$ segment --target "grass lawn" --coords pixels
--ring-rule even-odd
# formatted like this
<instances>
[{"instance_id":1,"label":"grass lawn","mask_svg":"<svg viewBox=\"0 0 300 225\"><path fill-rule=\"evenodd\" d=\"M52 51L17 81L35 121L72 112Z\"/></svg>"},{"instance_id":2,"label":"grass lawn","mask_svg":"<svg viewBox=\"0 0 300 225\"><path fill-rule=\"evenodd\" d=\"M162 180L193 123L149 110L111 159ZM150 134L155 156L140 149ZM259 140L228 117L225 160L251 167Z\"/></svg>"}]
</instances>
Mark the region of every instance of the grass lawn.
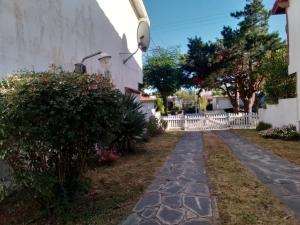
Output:
<instances>
[{"instance_id":1,"label":"grass lawn","mask_svg":"<svg viewBox=\"0 0 300 225\"><path fill-rule=\"evenodd\" d=\"M212 194L216 196L219 215L219 224L224 225L293 225L297 224L280 203L271 193L268 189L261 184L248 170L244 168L241 164L233 155L226 144L213 133L205 133L204 138L205 156L207 160L207 166L208 174L212 188Z\"/></svg>"},{"instance_id":2,"label":"grass lawn","mask_svg":"<svg viewBox=\"0 0 300 225\"><path fill-rule=\"evenodd\" d=\"M151 139L144 147L145 151L127 156L120 159L111 166L100 167L93 171L89 171L87 175L91 180L92 187L89 193L76 202L76 206L70 213L73 222L67 223L70 225L81 225L85 224L92 225L117 225L127 216L135 204L141 196L147 187L155 177L156 173L176 144L179 139L183 134L183 132L170 132ZM15 224L28 224L23 222L28 220L29 215L32 215L32 209L28 213L25 209L25 213L20 207L16 207L17 210L9 209L13 206L0 205L0 225ZM58 224L60 223L47 220L30 223L33 224ZM4 216L7 220L3 222ZM16 215L14 214L20 212Z\"/></svg>"},{"instance_id":3,"label":"grass lawn","mask_svg":"<svg viewBox=\"0 0 300 225\"><path fill-rule=\"evenodd\" d=\"M281 157L286 159L291 162L300 166L300 141L287 141L275 139L265 139L260 136L256 130L236 130L232 131L235 132L241 136L262 147L267 150L271 151Z\"/></svg>"}]
</instances>

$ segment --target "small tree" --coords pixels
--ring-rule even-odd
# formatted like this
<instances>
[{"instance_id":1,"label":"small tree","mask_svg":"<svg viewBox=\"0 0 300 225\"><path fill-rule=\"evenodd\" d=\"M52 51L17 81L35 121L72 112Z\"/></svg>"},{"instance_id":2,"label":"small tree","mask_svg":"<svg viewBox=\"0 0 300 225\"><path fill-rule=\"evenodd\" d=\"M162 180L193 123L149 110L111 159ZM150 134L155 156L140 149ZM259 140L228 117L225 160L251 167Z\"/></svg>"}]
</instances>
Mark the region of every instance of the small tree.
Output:
<instances>
[{"instance_id":1,"label":"small tree","mask_svg":"<svg viewBox=\"0 0 300 225\"><path fill-rule=\"evenodd\" d=\"M277 103L280 98L284 99L285 98L292 98L296 97L296 77L293 75L288 75L288 62L287 49L285 45L283 48L278 50L274 54L266 56L265 61L264 70L267 77L263 89L266 94L266 98L267 102L272 104Z\"/></svg>"},{"instance_id":2,"label":"small tree","mask_svg":"<svg viewBox=\"0 0 300 225\"><path fill-rule=\"evenodd\" d=\"M183 77L183 73L181 72L179 64L180 64L180 55L178 49L174 48L165 49L159 47L154 49L153 49L151 54L147 56L144 68L144 82L146 86L157 89L161 96L163 100L165 108L165 112L167 113L167 97L175 93L181 86Z\"/></svg>"}]
</instances>

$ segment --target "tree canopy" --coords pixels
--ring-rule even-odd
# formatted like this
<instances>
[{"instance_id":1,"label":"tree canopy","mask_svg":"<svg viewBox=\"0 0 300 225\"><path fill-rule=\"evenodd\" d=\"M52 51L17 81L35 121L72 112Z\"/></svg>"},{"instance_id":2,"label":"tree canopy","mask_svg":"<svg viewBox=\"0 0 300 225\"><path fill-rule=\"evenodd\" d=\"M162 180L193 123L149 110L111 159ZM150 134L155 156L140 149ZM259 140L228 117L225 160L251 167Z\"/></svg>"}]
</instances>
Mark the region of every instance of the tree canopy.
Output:
<instances>
[{"instance_id":1,"label":"tree canopy","mask_svg":"<svg viewBox=\"0 0 300 225\"><path fill-rule=\"evenodd\" d=\"M247 0L247 4L242 11L232 13L231 16L239 20L238 27L234 29L230 27L224 27L221 33L222 38L214 42L203 43L200 38L189 39L187 59L185 69L193 75L193 80L198 80L202 87L209 86L222 89L226 92L230 99L235 111L239 111L239 99L243 100L245 112L251 112L255 97L256 92L261 89L266 76L264 69L264 65L266 61L266 55L274 54L278 48L282 47L282 43L277 33L269 33L268 28L268 21L271 13L265 9L262 0Z\"/></svg>"},{"instance_id":2,"label":"tree canopy","mask_svg":"<svg viewBox=\"0 0 300 225\"><path fill-rule=\"evenodd\" d=\"M184 75L181 70L180 63L181 56L177 48L170 48L164 49L166 48L157 47L152 50L150 55L146 57L144 69L144 84L148 87L152 88L157 89L161 96L163 100L166 110L167 108L167 97L175 93L180 88L183 83Z\"/></svg>"}]
</instances>

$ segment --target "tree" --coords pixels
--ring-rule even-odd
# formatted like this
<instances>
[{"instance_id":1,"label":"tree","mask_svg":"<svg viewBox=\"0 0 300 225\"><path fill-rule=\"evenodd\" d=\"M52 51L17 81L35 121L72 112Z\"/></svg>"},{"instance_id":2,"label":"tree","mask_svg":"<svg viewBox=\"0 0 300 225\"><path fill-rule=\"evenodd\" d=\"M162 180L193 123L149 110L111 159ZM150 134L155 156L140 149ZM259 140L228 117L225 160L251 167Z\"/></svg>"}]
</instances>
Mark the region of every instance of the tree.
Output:
<instances>
[{"instance_id":1,"label":"tree","mask_svg":"<svg viewBox=\"0 0 300 225\"><path fill-rule=\"evenodd\" d=\"M201 88L206 87L221 88L228 96L236 112L240 110L239 101L242 98L245 112L251 112L255 100L256 92L260 90L266 77L264 69L265 57L274 53L282 44L277 33L268 33L268 21L270 14L264 7L262 0L248 0L244 10L233 13L230 15L239 20L237 30L230 27L224 27L221 33L222 35L221 39L214 42L203 43L201 38L189 39L188 52L184 69L192 75L194 83L199 84Z\"/></svg>"},{"instance_id":2,"label":"tree","mask_svg":"<svg viewBox=\"0 0 300 225\"><path fill-rule=\"evenodd\" d=\"M263 0L248 0L244 10L232 13L231 16L239 20L238 29L235 31L225 27L222 33L223 37L224 50L231 54L227 58L231 69L232 75L230 76L234 76L234 88L238 89L239 96L242 100L244 104L244 112L251 112L255 100L256 92L261 89L261 87L265 78L265 74L263 69L265 56L268 54L272 54L282 45L277 33L268 33L268 22L270 14L264 7Z\"/></svg>"},{"instance_id":3,"label":"tree","mask_svg":"<svg viewBox=\"0 0 300 225\"><path fill-rule=\"evenodd\" d=\"M278 99L291 98L296 97L296 77L292 75L288 75L288 64L287 47L285 46L278 50L272 55L266 55L265 60L264 70L266 74L266 79L263 90L266 94L266 99L268 103L274 104L278 103Z\"/></svg>"},{"instance_id":4,"label":"tree","mask_svg":"<svg viewBox=\"0 0 300 225\"><path fill-rule=\"evenodd\" d=\"M187 87L193 87L198 89L197 96L197 105L199 105L199 99L201 102L201 93L204 88L212 87L211 78L211 74L215 71L214 60L215 55L217 50L219 46L217 42L213 43L214 42L203 42L202 39L196 36L195 38L188 38L189 43L188 44L188 51L184 58L184 64L182 68L185 72L188 78Z\"/></svg>"},{"instance_id":5,"label":"tree","mask_svg":"<svg viewBox=\"0 0 300 225\"><path fill-rule=\"evenodd\" d=\"M164 48L158 47L153 49L150 55L147 56L144 68L144 82L146 86L157 89L161 96L163 100L165 108L165 112L167 113L167 100L168 96L173 94L181 87L182 83L184 77L179 65L180 65L180 54L177 48L170 48L166 49Z\"/></svg>"}]
</instances>

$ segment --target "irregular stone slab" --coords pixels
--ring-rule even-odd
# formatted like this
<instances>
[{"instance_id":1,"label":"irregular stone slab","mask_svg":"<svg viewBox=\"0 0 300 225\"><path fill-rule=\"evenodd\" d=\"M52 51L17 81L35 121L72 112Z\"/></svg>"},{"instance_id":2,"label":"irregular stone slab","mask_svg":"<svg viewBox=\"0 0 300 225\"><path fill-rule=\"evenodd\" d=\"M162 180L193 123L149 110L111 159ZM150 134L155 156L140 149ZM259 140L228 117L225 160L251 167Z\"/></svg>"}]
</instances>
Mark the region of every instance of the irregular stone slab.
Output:
<instances>
[{"instance_id":1,"label":"irregular stone slab","mask_svg":"<svg viewBox=\"0 0 300 225\"><path fill-rule=\"evenodd\" d=\"M185 189L184 190L185 193L194 195L209 196L209 189L207 185L202 183L191 183L187 184Z\"/></svg>"},{"instance_id":2,"label":"irregular stone slab","mask_svg":"<svg viewBox=\"0 0 300 225\"><path fill-rule=\"evenodd\" d=\"M188 209L193 211L193 212L197 214L201 217L208 217L212 216L212 210L211 203L210 199L206 197L188 196L184 196L183 201L184 206Z\"/></svg>"},{"instance_id":3,"label":"irregular stone slab","mask_svg":"<svg viewBox=\"0 0 300 225\"><path fill-rule=\"evenodd\" d=\"M186 222L182 225L211 225L213 224L207 221L195 220L191 220L193 221Z\"/></svg>"},{"instance_id":4,"label":"irregular stone slab","mask_svg":"<svg viewBox=\"0 0 300 225\"><path fill-rule=\"evenodd\" d=\"M181 201L182 197L179 195L175 195L171 196L167 196L163 197L162 203L167 206L173 208L180 208L182 203L182 199Z\"/></svg>"},{"instance_id":5,"label":"irregular stone slab","mask_svg":"<svg viewBox=\"0 0 300 225\"><path fill-rule=\"evenodd\" d=\"M158 206L161 202L161 200L160 193L156 192L149 192L151 193L146 193L142 199L138 202L134 209L135 212L140 212L144 210L145 208L149 207Z\"/></svg>"},{"instance_id":6,"label":"irregular stone slab","mask_svg":"<svg viewBox=\"0 0 300 225\"><path fill-rule=\"evenodd\" d=\"M203 142L201 133L191 132L185 135L178 143L175 149L164 164L160 172L156 178L149 187L145 194L136 205L133 210L133 216L129 217L132 222L130 225L135 225L136 222L139 225L198 225L196 224L204 225L211 224L206 221L212 221L213 217L212 212L212 208L208 186L208 179L206 174L205 165L203 157Z\"/></svg>"},{"instance_id":7,"label":"irregular stone slab","mask_svg":"<svg viewBox=\"0 0 300 225\"><path fill-rule=\"evenodd\" d=\"M136 214L131 214L126 220L123 224L124 225L139 225L141 220L141 218Z\"/></svg>"},{"instance_id":8,"label":"irregular stone slab","mask_svg":"<svg viewBox=\"0 0 300 225\"><path fill-rule=\"evenodd\" d=\"M141 216L147 219L155 217L157 210L156 208L148 208L146 209L145 209L143 213L142 212Z\"/></svg>"},{"instance_id":9,"label":"irregular stone slab","mask_svg":"<svg viewBox=\"0 0 300 225\"><path fill-rule=\"evenodd\" d=\"M177 224L181 222L184 216L184 212L181 210L176 210L166 206L162 205L159 210L157 214L157 218L163 223L161 224L165 224L172 225Z\"/></svg>"},{"instance_id":10,"label":"irregular stone slab","mask_svg":"<svg viewBox=\"0 0 300 225\"><path fill-rule=\"evenodd\" d=\"M154 220L149 220L147 221L143 221L139 224L142 225L162 225L160 223Z\"/></svg>"},{"instance_id":11,"label":"irregular stone slab","mask_svg":"<svg viewBox=\"0 0 300 225\"><path fill-rule=\"evenodd\" d=\"M267 150L265 150L258 146L240 137L240 136L229 131L218 131L214 133L216 133L229 147L239 160L255 174L260 181L272 190L273 194L279 198L296 216L300 221L300 167L295 165L284 159L278 156Z\"/></svg>"}]
</instances>

